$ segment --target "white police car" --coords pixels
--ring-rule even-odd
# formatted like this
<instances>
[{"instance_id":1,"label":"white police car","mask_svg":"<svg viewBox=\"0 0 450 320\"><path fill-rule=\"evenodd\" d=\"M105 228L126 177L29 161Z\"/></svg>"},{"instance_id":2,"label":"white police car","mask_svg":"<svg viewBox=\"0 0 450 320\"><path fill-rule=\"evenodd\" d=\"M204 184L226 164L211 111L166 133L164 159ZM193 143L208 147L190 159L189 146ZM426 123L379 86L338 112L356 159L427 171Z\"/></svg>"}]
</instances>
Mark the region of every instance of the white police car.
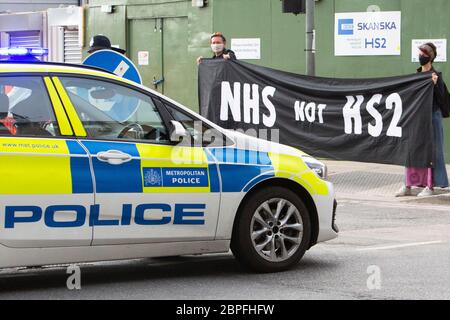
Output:
<instances>
[{"instance_id":1,"label":"white police car","mask_svg":"<svg viewBox=\"0 0 450 320\"><path fill-rule=\"evenodd\" d=\"M47 63L9 62L0 65L0 267L37 266L52 264L226 252L230 249L243 265L253 270L266 272L283 270L296 264L307 250L318 242L334 239L338 232L334 222L335 204L332 184L325 180L326 167L318 161L293 148L253 138L223 129L170 99L151 90L105 72L85 67Z\"/></svg>"}]
</instances>

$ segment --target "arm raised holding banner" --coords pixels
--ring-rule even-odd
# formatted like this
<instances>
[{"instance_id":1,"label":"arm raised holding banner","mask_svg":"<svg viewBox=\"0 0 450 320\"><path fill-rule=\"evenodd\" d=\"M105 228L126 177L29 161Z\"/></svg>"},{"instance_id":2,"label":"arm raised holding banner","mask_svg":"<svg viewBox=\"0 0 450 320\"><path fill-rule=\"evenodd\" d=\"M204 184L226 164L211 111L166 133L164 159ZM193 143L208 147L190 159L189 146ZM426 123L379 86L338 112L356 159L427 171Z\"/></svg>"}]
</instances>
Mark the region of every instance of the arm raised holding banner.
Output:
<instances>
[{"instance_id":1,"label":"arm raised holding banner","mask_svg":"<svg viewBox=\"0 0 450 320\"><path fill-rule=\"evenodd\" d=\"M227 43L226 39L221 32L217 32L212 35L210 39L211 49L212 50L214 54L212 58L213 59L236 60L237 60L235 53L233 51L226 48L226 43ZM197 63L198 65L202 62L203 56L201 56L197 58Z\"/></svg>"}]
</instances>

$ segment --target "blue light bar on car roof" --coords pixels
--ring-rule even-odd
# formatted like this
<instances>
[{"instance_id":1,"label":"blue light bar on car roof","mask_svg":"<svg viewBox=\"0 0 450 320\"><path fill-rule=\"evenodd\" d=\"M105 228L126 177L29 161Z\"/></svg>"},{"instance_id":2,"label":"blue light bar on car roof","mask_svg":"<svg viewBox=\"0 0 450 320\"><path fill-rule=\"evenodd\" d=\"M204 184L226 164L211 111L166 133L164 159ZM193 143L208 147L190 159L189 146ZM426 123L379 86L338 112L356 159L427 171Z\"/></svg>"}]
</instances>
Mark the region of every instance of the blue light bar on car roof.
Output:
<instances>
[{"instance_id":1,"label":"blue light bar on car roof","mask_svg":"<svg viewBox=\"0 0 450 320\"><path fill-rule=\"evenodd\" d=\"M36 57L40 57L48 55L48 49L46 48L32 48L12 47L7 47L3 48L0 48L0 56L19 57L31 56Z\"/></svg>"}]
</instances>

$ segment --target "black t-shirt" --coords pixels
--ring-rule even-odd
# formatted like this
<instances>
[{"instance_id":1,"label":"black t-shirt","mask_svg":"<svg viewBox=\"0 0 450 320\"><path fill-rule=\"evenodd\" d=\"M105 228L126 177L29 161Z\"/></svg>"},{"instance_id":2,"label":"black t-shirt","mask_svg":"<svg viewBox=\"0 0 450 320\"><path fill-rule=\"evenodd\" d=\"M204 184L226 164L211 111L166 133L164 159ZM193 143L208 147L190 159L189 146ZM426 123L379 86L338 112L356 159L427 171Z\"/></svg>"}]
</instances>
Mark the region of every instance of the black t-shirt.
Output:
<instances>
[{"instance_id":1,"label":"black t-shirt","mask_svg":"<svg viewBox=\"0 0 450 320\"><path fill-rule=\"evenodd\" d=\"M438 76L438 80L435 86L434 85L433 102L433 111L442 110L443 106L445 102L445 87L442 74L443 73L439 72L432 67L431 72L435 72ZM422 72L422 68L420 66L417 70L417 72Z\"/></svg>"}]
</instances>

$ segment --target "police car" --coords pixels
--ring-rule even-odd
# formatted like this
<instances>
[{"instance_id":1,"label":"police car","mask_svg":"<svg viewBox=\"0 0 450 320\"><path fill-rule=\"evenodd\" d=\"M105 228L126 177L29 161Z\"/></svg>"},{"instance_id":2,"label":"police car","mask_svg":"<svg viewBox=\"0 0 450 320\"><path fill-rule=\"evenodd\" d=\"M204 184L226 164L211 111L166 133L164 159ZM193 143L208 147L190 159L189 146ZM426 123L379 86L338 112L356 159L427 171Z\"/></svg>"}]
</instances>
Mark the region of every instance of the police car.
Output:
<instances>
[{"instance_id":1,"label":"police car","mask_svg":"<svg viewBox=\"0 0 450 320\"><path fill-rule=\"evenodd\" d=\"M0 268L140 258L228 252L230 248L240 263L247 268L260 272L272 272L286 269L296 264L308 249L317 243L336 238L338 231L334 221L336 205L332 183L326 181L326 168L322 163L294 148L258 139L221 128L176 102L152 90L98 69L74 65L14 61L0 64Z\"/></svg>"}]
</instances>

